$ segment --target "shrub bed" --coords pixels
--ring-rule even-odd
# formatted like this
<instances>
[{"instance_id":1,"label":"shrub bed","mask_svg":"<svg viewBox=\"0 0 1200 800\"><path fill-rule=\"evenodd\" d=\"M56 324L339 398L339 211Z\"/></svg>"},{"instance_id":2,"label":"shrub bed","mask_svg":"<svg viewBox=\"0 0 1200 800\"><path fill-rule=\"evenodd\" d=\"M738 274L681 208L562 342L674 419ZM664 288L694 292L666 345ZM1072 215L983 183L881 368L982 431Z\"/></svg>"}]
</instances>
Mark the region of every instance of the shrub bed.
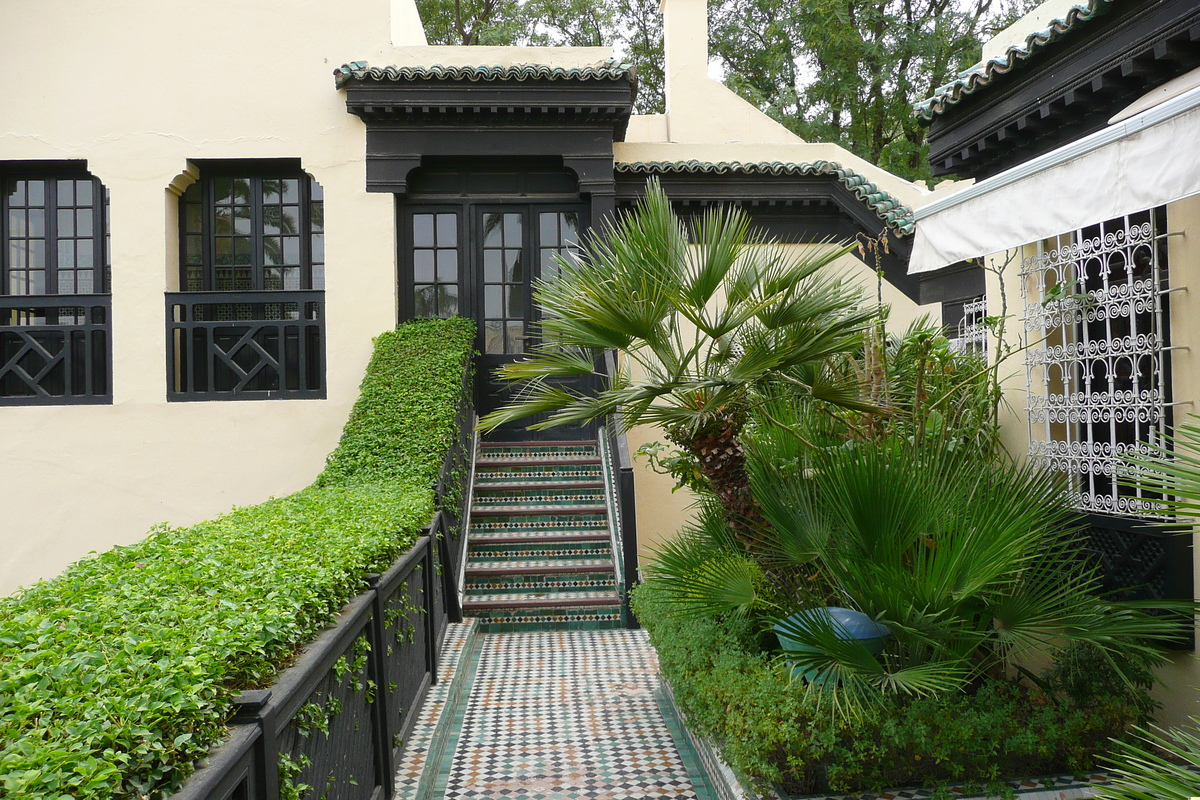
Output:
<instances>
[{"instance_id":1,"label":"shrub bed","mask_svg":"<svg viewBox=\"0 0 1200 800\"><path fill-rule=\"evenodd\" d=\"M157 527L143 542L79 561L60 575L0 601L0 796L19 798L159 798L175 790L192 771L194 762L223 737L231 699L244 688L264 686L297 649L327 625L348 599L363 588L362 574L383 569L413 543L433 512L433 483L456 431L455 414L473 341L472 323L464 320L414 322L379 337L356 405L325 471L311 488L185 528Z\"/></svg>"},{"instance_id":2,"label":"shrub bed","mask_svg":"<svg viewBox=\"0 0 1200 800\"><path fill-rule=\"evenodd\" d=\"M851 722L825 709L818 713L806 699L807 684L791 677L789 666L765 651L759 632L746 620L678 616L661 590L649 583L636 589L632 604L658 653L660 667L691 730L719 745L726 762L760 788L773 783L792 793L873 790L898 786L932 786L949 781L975 783L984 788L1004 777L1091 770L1095 755L1109 747L1108 737L1122 735L1149 712L1143 692L1126 690L1101 661L1079 651L1068 664L1044 676L1058 699L1003 681L983 680L972 693L953 693L933 698L893 702L867 710Z\"/></svg>"}]
</instances>

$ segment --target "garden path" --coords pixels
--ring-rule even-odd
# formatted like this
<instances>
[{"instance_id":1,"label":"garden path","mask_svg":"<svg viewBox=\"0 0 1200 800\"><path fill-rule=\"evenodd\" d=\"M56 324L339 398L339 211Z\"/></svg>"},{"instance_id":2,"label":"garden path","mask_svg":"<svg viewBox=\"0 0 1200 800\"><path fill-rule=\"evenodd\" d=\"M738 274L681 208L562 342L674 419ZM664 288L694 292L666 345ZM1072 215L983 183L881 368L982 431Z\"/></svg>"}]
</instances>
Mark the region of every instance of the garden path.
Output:
<instances>
[{"instance_id":1,"label":"garden path","mask_svg":"<svg viewBox=\"0 0 1200 800\"><path fill-rule=\"evenodd\" d=\"M451 627L437 686L432 689L397 774L397 797L406 800L486 800L494 797L515 800L641 800L652 797L709 800L711 793L685 738L679 745L655 694L660 690L656 655L643 631L613 630L481 634L469 623Z\"/></svg>"}]
</instances>

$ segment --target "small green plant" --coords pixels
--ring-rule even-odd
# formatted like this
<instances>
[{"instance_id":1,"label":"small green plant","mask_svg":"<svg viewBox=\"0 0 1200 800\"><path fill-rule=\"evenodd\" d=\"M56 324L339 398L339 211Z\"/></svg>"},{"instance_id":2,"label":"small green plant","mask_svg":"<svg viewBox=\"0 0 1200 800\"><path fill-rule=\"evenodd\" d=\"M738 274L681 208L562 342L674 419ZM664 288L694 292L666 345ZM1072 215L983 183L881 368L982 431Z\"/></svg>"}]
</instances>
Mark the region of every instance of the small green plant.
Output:
<instances>
[{"instance_id":1,"label":"small green plant","mask_svg":"<svg viewBox=\"0 0 1200 800\"><path fill-rule=\"evenodd\" d=\"M455 416L473 344L473 324L464 320L427 320L381 335L341 441L317 482L307 489L185 528L156 527L144 541L77 562L59 576L0 601L0 797L92 800L169 796L192 771L194 763L227 734L225 722L233 698L241 689L265 686L300 646L333 620L346 601L364 588L363 574L382 571L413 544L433 512L435 480L457 430Z\"/></svg>"}]
</instances>

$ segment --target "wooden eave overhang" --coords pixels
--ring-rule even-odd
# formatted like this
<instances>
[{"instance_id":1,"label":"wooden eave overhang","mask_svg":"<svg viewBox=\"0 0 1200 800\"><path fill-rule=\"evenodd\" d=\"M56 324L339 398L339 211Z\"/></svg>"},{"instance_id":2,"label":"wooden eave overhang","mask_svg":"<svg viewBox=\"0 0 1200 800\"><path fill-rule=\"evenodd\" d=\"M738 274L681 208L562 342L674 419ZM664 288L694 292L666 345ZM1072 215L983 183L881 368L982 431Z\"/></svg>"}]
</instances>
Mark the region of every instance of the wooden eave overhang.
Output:
<instances>
[{"instance_id":1,"label":"wooden eave overhang","mask_svg":"<svg viewBox=\"0 0 1200 800\"><path fill-rule=\"evenodd\" d=\"M1105 127L1113 115L1156 86L1200 66L1200 4L1193 0L1130 0L1126 2L1091 0L1091 4L1108 11L1087 16L1038 47L1027 47L1025 57L1001 59L1006 68L981 72L943 88L943 93L918 106L918 116L929 121L930 159L934 174L983 179Z\"/></svg>"},{"instance_id":2,"label":"wooden eave overhang","mask_svg":"<svg viewBox=\"0 0 1200 800\"><path fill-rule=\"evenodd\" d=\"M566 68L531 65L464 67L367 67L364 62L353 62L334 70L336 86L345 90L347 110L369 123L454 123L459 125L532 124L599 125L612 128L613 141L623 141L636 96L636 76L631 66L611 61L585 67Z\"/></svg>"},{"instance_id":3,"label":"wooden eave overhang","mask_svg":"<svg viewBox=\"0 0 1200 800\"><path fill-rule=\"evenodd\" d=\"M919 293L918 279L907 274L913 227L911 210L861 175L832 162L792 163L776 162L762 163L686 161L660 162L625 162L616 164L616 200L618 208L632 206L644 193L647 180L655 175L678 212L688 218L715 204L734 204L745 208L756 226L781 241L798 243L886 237L889 250L881 257L886 280L915 301Z\"/></svg>"}]
</instances>

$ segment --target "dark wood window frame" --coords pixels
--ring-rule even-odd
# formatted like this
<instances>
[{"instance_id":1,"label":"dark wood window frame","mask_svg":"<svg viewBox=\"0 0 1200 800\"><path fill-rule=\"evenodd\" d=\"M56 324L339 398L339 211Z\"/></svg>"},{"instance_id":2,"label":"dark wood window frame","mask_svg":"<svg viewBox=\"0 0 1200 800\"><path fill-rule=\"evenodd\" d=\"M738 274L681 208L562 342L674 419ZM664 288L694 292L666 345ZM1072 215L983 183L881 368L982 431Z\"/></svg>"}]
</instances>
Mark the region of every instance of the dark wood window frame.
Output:
<instances>
[{"instance_id":1,"label":"dark wood window frame","mask_svg":"<svg viewBox=\"0 0 1200 800\"><path fill-rule=\"evenodd\" d=\"M282 168L269 162L240 162L226 166L202 168L200 179L188 187L179 200L180 289L184 291L319 290L324 288L323 215L323 191L318 182L302 170ZM249 262L245 264L230 263L234 267L250 267L250 286L238 289L218 289L217 243L222 239L249 241ZM299 211L298 228L294 233L267 232L266 208L270 206L283 207L295 205ZM218 206L249 209L248 232L218 232ZM297 180L297 197L293 203L268 203L264 201L263 183L270 180ZM274 239L298 238L297 258L291 263L284 263L285 255L281 252L280 264L267 265L267 240ZM218 181L248 179L248 201L244 203L221 203L217 195ZM267 287L266 270L299 267L298 286L286 288L286 279L282 279L279 287ZM200 230L196 231L189 223L190 208L194 206L198 207ZM199 287L188 273L188 268L200 266ZM189 249L195 241L199 241L199 253ZM189 263L189 258L194 252L199 263Z\"/></svg>"},{"instance_id":2,"label":"dark wood window frame","mask_svg":"<svg viewBox=\"0 0 1200 800\"><path fill-rule=\"evenodd\" d=\"M100 180L89 172L84 161L39 161L31 162L0 162L0 405L110 404L112 373L109 220L108 192ZM39 243L39 265L30 263L34 243ZM32 183L40 186L37 201L28 195ZM17 193L17 182L23 182L24 200ZM19 287L13 276L18 273L24 275ZM22 249L24 264L14 263ZM25 241L25 248L12 246Z\"/></svg>"},{"instance_id":3,"label":"dark wood window frame","mask_svg":"<svg viewBox=\"0 0 1200 800\"><path fill-rule=\"evenodd\" d=\"M171 401L286 399L325 399L324 244L323 189L294 159L200 162L200 176L179 198L179 269L181 291L166 294L167 352L167 398ZM285 225L290 208L295 223ZM294 195L285 182L294 181Z\"/></svg>"}]
</instances>

